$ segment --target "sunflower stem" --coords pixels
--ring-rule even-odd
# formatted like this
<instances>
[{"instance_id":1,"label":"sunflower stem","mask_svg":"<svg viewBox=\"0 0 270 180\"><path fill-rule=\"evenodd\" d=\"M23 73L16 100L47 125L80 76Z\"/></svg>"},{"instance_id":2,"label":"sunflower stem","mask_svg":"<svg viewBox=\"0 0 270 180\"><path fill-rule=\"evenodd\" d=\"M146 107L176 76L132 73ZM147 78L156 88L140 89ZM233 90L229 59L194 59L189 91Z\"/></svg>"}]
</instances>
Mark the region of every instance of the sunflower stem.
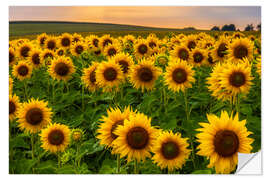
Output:
<instances>
[{"instance_id":1,"label":"sunflower stem","mask_svg":"<svg viewBox=\"0 0 270 180\"><path fill-rule=\"evenodd\" d=\"M32 159L34 159L34 134L31 134L31 140L32 154Z\"/></svg>"},{"instance_id":2,"label":"sunflower stem","mask_svg":"<svg viewBox=\"0 0 270 180\"><path fill-rule=\"evenodd\" d=\"M121 173L120 172L121 163L120 162L120 154L117 154L117 174Z\"/></svg>"},{"instance_id":3,"label":"sunflower stem","mask_svg":"<svg viewBox=\"0 0 270 180\"><path fill-rule=\"evenodd\" d=\"M58 168L62 167L61 166L61 161L60 152L57 153L58 164Z\"/></svg>"},{"instance_id":4,"label":"sunflower stem","mask_svg":"<svg viewBox=\"0 0 270 180\"><path fill-rule=\"evenodd\" d=\"M138 174L138 163L136 159L134 159L134 174Z\"/></svg>"},{"instance_id":5,"label":"sunflower stem","mask_svg":"<svg viewBox=\"0 0 270 180\"><path fill-rule=\"evenodd\" d=\"M184 97L185 105L186 119L187 121L186 122L188 123L190 119L190 113L188 104L187 91L188 90L184 91ZM195 161L195 152L193 143L192 138L192 134L188 131L189 136L192 150L192 159L193 167L196 168Z\"/></svg>"},{"instance_id":6,"label":"sunflower stem","mask_svg":"<svg viewBox=\"0 0 270 180\"><path fill-rule=\"evenodd\" d=\"M25 79L23 85L24 83L24 97L26 101L28 99L27 88L27 84L25 83L27 83Z\"/></svg>"},{"instance_id":7,"label":"sunflower stem","mask_svg":"<svg viewBox=\"0 0 270 180\"><path fill-rule=\"evenodd\" d=\"M82 111L84 111L84 86L82 84Z\"/></svg>"}]
</instances>

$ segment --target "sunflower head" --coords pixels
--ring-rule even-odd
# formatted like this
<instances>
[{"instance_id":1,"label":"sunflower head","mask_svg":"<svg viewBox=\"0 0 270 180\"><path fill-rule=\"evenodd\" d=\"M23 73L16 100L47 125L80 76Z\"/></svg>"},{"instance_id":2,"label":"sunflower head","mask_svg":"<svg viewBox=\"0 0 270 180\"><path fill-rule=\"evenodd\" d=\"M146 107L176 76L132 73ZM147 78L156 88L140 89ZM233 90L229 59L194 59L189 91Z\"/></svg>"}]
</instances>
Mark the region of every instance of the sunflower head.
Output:
<instances>
[{"instance_id":1,"label":"sunflower head","mask_svg":"<svg viewBox=\"0 0 270 180\"><path fill-rule=\"evenodd\" d=\"M20 109L21 104L19 100L19 97L16 95L15 94L13 95L10 94L9 97L9 120L12 121L18 117L19 107Z\"/></svg>"},{"instance_id":2,"label":"sunflower head","mask_svg":"<svg viewBox=\"0 0 270 180\"><path fill-rule=\"evenodd\" d=\"M75 43L82 41L83 41L83 37L79 34L78 33L74 33L72 36L72 42Z\"/></svg>"},{"instance_id":3,"label":"sunflower head","mask_svg":"<svg viewBox=\"0 0 270 180\"><path fill-rule=\"evenodd\" d=\"M48 49L44 49L41 53L40 56L40 60L44 62L45 62L46 65L50 65L52 60L52 59L56 57L56 55L54 51Z\"/></svg>"},{"instance_id":4,"label":"sunflower head","mask_svg":"<svg viewBox=\"0 0 270 180\"><path fill-rule=\"evenodd\" d=\"M37 40L40 47L43 47L45 45L45 41L48 37L49 36L45 33L41 33L43 34L38 35Z\"/></svg>"},{"instance_id":5,"label":"sunflower head","mask_svg":"<svg viewBox=\"0 0 270 180\"><path fill-rule=\"evenodd\" d=\"M198 155L205 156L210 159L209 168L215 167L216 173L229 173L234 170L238 162L238 152L243 153L249 153L252 149L251 142L252 144L253 140L247 136L253 133L249 132L245 126L247 120L239 121L238 114L229 116L226 111L222 111L220 118L213 114L207 115L209 123L198 123L203 127L197 130L201 132L197 135L198 141L200 144L198 147L199 151L197 153Z\"/></svg>"},{"instance_id":6,"label":"sunflower head","mask_svg":"<svg viewBox=\"0 0 270 180\"><path fill-rule=\"evenodd\" d=\"M98 89L99 88L96 80L96 70L99 64L100 63L94 62L93 63L93 64L87 68L83 69L83 74L81 79L83 83L90 91L94 91Z\"/></svg>"},{"instance_id":7,"label":"sunflower head","mask_svg":"<svg viewBox=\"0 0 270 180\"><path fill-rule=\"evenodd\" d=\"M17 78L22 81L23 80L25 79L29 79L31 77L32 73L32 66L26 61L19 61L18 64L14 65L13 68L12 72L13 76Z\"/></svg>"},{"instance_id":8,"label":"sunflower head","mask_svg":"<svg viewBox=\"0 0 270 180\"><path fill-rule=\"evenodd\" d=\"M173 50L170 53L172 56L173 57L183 60L188 61L190 61L191 57L189 49L184 45L179 45L175 46Z\"/></svg>"},{"instance_id":9,"label":"sunflower head","mask_svg":"<svg viewBox=\"0 0 270 180\"><path fill-rule=\"evenodd\" d=\"M24 129L29 132L34 133L38 132L39 131L43 128L47 126L51 121L52 111L50 110L52 109L47 107L48 104L49 103L41 100L39 100L32 99L28 101L30 102L26 102L22 104L20 109L19 110L18 118L20 119L18 121L20 129Z\"/></svg>"},{"instance_id":10,"label":"sunflower head","mask_svg":"<svg viewBox=\"0 0 270 180\"><path fill-rule=\"evenodd\" d=\"M119 153L121 158L122 157L127 156L127 158L128 162L134 159L139 160L137 161L145 160L146 157L150 157L151 156L150 151L154 145L154 140L157 134L157 130L152 127L151 124L151 119L149 118L145 115L140 113L136 113L136 114L130 116L128 120L124 120L124 124L122 125L118 125L118 126L114 132L118 137L113 141L114 152Z\"/></svg>"},{"instance_id":11,"label":"sunflower head","mask_svg":"<svg viewBox=\"0 0 270 180\"><path fill-rule=\"evenodd\" d=\"M103 54L107 56L110 57L114 56L120 52L120 45L117 43L113 43L115 44L110 44L105 47L103 52L105 53Z\"/></svg>"},{"instance_id":12,"label":"sunflower head","mask_svg":"<svg viewBox=\"0 0 270 180\"><path fill-rule=\"evenodd\" d=\"M57 38L53 36L48 36L45 41L44 44L45 44L45 48L51 50L55 50L57 47Z\"/></svg>"},{"instance_id":13,"label":"sunflower head","mask_svg":"<svg viewBox=\"0 0 270 180\"><path fill-rule=\"evenodd\" d=\"M71 52L73 56L78 56L83 53L83 52L87 50L87 46L82 41L78 41L80 42L73 43L71 47Z\"/></svg>"},{"instance_id":14,"label":"sunflower head","mask_svg":"<svg viewBox=\"0 0 270 180\"><path fill-rule=\"evenodd\" d=\"M197 36L195 35L189 35L185 37L181 40L181 44L184 44L190 51L196 47L197 45Z\"/></svg>"},{"instance_id":15,"label":"sunflower head","mask_svg":"<svg viewBox=\"0 0 270 180\"><path fill-rule=\"evenodd\" d=\"M99 86L103 88L103 91L110 91L113 89L118 90L118 86L123 82L124 78L124 76L120 65L115 62L116 61L108 60L110 61L105 61L101 63L100 64L97 68L96 73L96 80Z\"/></svg>"},{"instance_id":16,"label":"sunflower head","mask_svg":"<svg viewBox=\"0 0 270 180\"><path fill-rule=\"evenodd\" d=\"M176 59L172 59L166 68L166 72L164 74L165 83L168 87L171 90L175 92L179 92L180 89L183 93L184 92L186 88L191 88L193 83L195 82L194 75L194 70L192 70L192 66L187 64L187 62L182 60L180 61Z\"/></svg>"},{"instance_id":17,"label":"sunflower head","mask_svg":"<svg viewBox=\"0 0 270 180\"><path fill-rule=\"evenodd\" d=\"M229 58L231 62L236 63L237 63L245 58L251 60L253 56L253 50L254 46L252 41L251 41L247 38L238 38L234 40L233 41L229 46L228 54L228 58Z\"/></svg>"},{"instance_id":18,"label":"sunflower head","mask_svg":"<svg viewBox=\"0 0 270 180\"><path fill-rule=\"evenodd\" d=\"M99 47L102 49L104 49L107 45L112 44L113 44L114 39L109 35L107 34L105 35L104 35L100 38L99 43Z\"/></svg>"},{"instance_id":19,"label":"sunflower head","mask_svg":"<svg viewBox=\"0 0 270 180\"><path fill-rule=\"evenodd\" d=\"M199 66L203 64L204 64L208 63L206 61L208 57L207 51L203 49L197 47L193 49L191 53L191 61L194 66Z\"/></svg>"},{"instance_id":20,"label":"sunflower head","mask_svg":"<svg viewBox=\"0 0 270 180\"><path fill-rule=\"evenodd\" d=\"M111 58L114 61L121 66L122 71L125 77L127 77L130 71L130 67L134 65L133 59L132 58L129 54L125 53L119 53L117 54Z\"/></svg>"},{"instance_id":21,"label":"sunflower head","mask_svg":"<svg viewBox=\"0 0 270 180\"><path fill-rule=\"evenodd\" d=\"M51 124L42 130L40 134L41 138L42 145L40 146L43 148L47 151L49 151L53 153L62 152L66 149L70 142L70 130L68 126L60 124L58 124L54 123L56 124Z\"/></svg>"},{"instance_id":22,"label":"sunflower head","mask_svg":"<svg viewBox=\"0 0 270 180\"><path fill-rule=\"evenodd\" d=\"M162 73L161 69L155 66L154 65L154 61L152 61L149 59L143 59L139 61L138 64L131 67L131 71L129 77L130 77L130 81L133 85L135 88L139 89L141 88L143 92L146 88L146 90L151 90L154 88L155 82L161 74Z\"/></svg>"},{"instance_id":23,"label":"sunflower head","mask_svg":"<svg viewBox=\"0 0 270 180\"><path fill-rule=\"evenodd\" d=\"M135 51L135 54L138 59L140 59L140 58L149 56L151 53L151 49L148 45L148 44L146 40L141 39L137 41L134 47Z\"/></svg>"},{"instance_id":24,"label":"sunflower head","mask_svg":"<svg viewBox=\"0 0 270 180\"><path fill-rule=\"evenodd\" d=\"M18 48L17 50L16 48L17 54L17 56L23 59L27 58L29 55L29 54L33 48L33 47L32 43L28 42L25 42L21 44L20 45Z\"/></svg>"},{"instance_id":25,"label":"sunflower head","mask_svg":"<svg viewBox=\"0 0 270 180\"><path fill-rule=\"evenodd\" d=\"M42 51L39 49L33 49L30 53L28 58L27 59L30 64L35 68L38 68L42 66L44 61L45 60L40 57Z\"/></svg>"},{"instance_id":26,"label":"sunflower head","mask_svg":"<svg viewBox=\"0 0 270 180\"><path fill-rule=\"evenodd\" d=\"M62 34L59 38L58 36L58 47L60 47L65 48L65 49L70 47L72 43L72 35L68 33L66 33Z\"/></svg>"},{"instance_id":27,"label":"sunflower head","mask_svg":"<svg viewBox=\"0 0 270 180\"><path fill-rule=\"evenodd\" d=\"M187 142L187 138L183 138L182 139L181 134L176 133L175 135L172 131L167 132L166 130L165 132L161 132L157 139L155 141L153 149L154 156L152 158L153 160L161 169L168 168L169 171L173 171L173 169L180 169L185 163L189 156L190 152L190 150L186 148L190 145Z\"/></svg>"},{"instance_id":28,"label":"sunflower head","mask_svg":"<svg viewBox=\"0 0 270 180\"><path fill-rule=\"evenodd\" d=\"M76 128L78 129L73 129L71 132L71 138L73 142L79 142L83 140L84 133L83 130Z\"/></svg>"},{"instance_id":29,"label":"sunflower head","mask_svg":"<svg viewBox=\"0 0 270 180\"><path fill-rule=\"evenodd\" d=\"M99 41L100 41L98 36L94 35L90 35L90 36L86 38L87 43L88 41L88 46L92 48L96 48L94 49L99 48Z\"/></svg>"},{"instance_id":30,"label":"sunflower head","mask_svg":"<svg viewBox=\"0 0 270 180\"><path fill-rule=\"evenodd\" d=\"M11 66L15 64L16 64L17 60L16 54L14 48L10 47L9 48L9 66Z\"/></svg>"},{"instance_id":31,"label":"sunflower head","mask_svg":"<svg viewBox=\"0 0 270 180\"><path fill-rule=\"evenodd\" d=\"M58 48L56 52L56 55L59 56L64 56L66 52L67 51L63 48Z\"/></svg>"},{"instance_id":32,"label":"sunflower head","mask_svg":"<svg viewBox=\"0 0 270 180\"><path fill-rule=\"evenodd\" d=\"M212 49L211 53L213 57L214 61L224 61L227 57L227 53L229 42L226 38L222 36L215 44L213 49Z\"/></svg>"},{"instance_id":33,"label":"sunflower head","mask_svg":"<svg viewBox=\"0 0 270 180\"><path fill-rule=\"evenodd\" d=\"M13 88L13 81L12 77L9 76L9 94L12 94Z\"/></svg>"}]
</instances>

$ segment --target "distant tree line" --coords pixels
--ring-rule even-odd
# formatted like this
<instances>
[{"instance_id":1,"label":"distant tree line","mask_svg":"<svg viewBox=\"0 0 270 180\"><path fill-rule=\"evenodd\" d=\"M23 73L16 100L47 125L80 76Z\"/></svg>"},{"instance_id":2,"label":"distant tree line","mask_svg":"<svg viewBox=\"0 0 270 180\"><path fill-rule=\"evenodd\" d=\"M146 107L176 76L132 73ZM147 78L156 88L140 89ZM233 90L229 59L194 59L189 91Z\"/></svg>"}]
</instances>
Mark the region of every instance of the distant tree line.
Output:
<instances>
[{"instance_id":1,"label":"distant tree line","mask_svg":"<svg viewBox=\"0 0 270 180\"><path fill-rule=\"evenodd\" d=\"M240 30L235 28L237 27L233 24L225 24L225 26L224 24L220 30L220 27L216 26L212 27L211 30L212 31L240 31ZM247 24L247 25L244 30L245 31L254 31L255 29L254 25L252 24ZM261 31L261 23L257 25L256 28L259 31Z\"/></svg>"}]
</instances>

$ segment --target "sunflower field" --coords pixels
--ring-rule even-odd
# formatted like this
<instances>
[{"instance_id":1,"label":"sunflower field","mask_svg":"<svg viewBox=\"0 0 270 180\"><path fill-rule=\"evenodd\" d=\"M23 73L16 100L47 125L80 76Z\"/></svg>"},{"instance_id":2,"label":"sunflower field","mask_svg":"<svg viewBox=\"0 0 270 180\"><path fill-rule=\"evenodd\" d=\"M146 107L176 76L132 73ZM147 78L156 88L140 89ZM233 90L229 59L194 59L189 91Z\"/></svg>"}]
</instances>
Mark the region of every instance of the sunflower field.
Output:
<instances>
[{"instance_id":1,"label":"sunflower field","mask_svg":"<svg viewBox=\"0 0 270 180\"><path fill-rule=\"evenodd\" d=\"M241 32L193 32L191 33L173 33L160 37L153 33L141 35L124 34L116 37L109 34L97 35L91 34L84 36L76 33L72 34L66 33L55 35L43 33L32 39L21 38L9 40L9 174L213 174L217 173L226 174L235 172L238 162L238 153L252 153L261 150L261 37L260 32L249 33Z\"/></svg>"}]
</instances>

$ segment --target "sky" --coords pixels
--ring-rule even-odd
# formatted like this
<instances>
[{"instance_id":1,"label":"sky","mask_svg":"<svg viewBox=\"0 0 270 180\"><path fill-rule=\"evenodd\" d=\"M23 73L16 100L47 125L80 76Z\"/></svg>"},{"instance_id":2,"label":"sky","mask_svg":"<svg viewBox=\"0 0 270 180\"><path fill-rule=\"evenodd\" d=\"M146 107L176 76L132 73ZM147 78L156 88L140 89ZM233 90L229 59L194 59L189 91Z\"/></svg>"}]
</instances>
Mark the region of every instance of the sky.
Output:
<instances>
[{"instance_id":1,"label":"sky","mask_svg":"<svg viewBox=\"0 0 270 180\"><path fill-rule=\"evenodd\" d=\"M216 25L221 27L225 24L234 24L242 31L247 25L252 23L255 27L261 22L261 8L257 6L231 6L233 7L225 6L147 6L71 6L9 6L9 21L23 21L27 20L50 21L64 21L87 22L112 23L121 24L148 26L154 27L173 28L194 27L198 29L209 29Z\"/></svg>"}]
</instances>

